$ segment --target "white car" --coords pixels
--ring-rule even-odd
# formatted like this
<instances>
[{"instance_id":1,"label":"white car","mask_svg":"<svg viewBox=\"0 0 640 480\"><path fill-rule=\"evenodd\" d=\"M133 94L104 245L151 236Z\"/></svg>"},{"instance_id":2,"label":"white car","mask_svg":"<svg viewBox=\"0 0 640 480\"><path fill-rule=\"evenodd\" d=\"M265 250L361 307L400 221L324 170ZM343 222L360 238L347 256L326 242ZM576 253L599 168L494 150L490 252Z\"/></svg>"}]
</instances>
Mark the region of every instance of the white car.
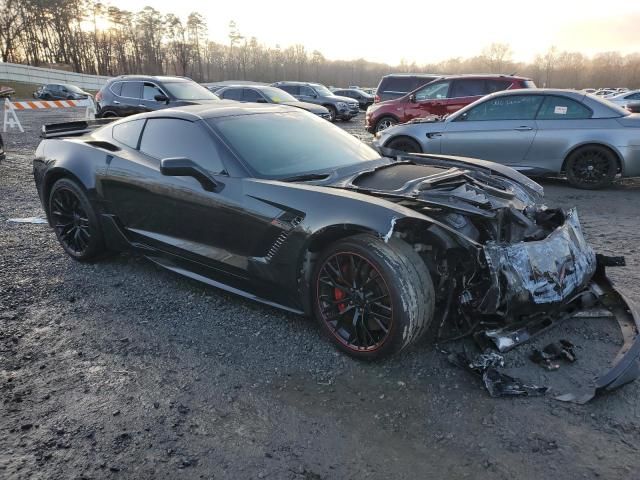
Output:
<instances>
[{"instance_id":1,"label":"white car","mask_svg":"<svg viewBox=\"0 0 640 480\"><path fill-rule=\"evenodd\" d=\"M634 90L616 94L606 98L606 100L614 103L623 107L625 107L630 103L636 102L640 102L640 89L638 90Z\"/></svg>"}]
</instances>

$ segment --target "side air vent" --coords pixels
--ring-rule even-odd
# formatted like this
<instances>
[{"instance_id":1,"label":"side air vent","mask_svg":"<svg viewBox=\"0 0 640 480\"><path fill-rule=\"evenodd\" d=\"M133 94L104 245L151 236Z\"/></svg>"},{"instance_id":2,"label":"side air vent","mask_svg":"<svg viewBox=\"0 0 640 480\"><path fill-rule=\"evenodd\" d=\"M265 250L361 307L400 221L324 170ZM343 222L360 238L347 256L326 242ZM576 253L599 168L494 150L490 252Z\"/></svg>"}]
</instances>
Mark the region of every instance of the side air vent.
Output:
<instances>
[{"instance_id":1,"label":"side air vent","mask_svg":"<svg viewBox=\"0 0 640 480\"><path fill-rule=\"evenodd\" d=\"M287 229L282 231L273 244L269 250L265 258L269 261L274 257L282 245L283 245L291 231L292 231L302 222L303 218L299 216L297 216L286 222L287 226ZM283 216L279 218L278 217L277 222L282 223L286 223L282 220L284 216Z\"/></svg>"}]
</instances>

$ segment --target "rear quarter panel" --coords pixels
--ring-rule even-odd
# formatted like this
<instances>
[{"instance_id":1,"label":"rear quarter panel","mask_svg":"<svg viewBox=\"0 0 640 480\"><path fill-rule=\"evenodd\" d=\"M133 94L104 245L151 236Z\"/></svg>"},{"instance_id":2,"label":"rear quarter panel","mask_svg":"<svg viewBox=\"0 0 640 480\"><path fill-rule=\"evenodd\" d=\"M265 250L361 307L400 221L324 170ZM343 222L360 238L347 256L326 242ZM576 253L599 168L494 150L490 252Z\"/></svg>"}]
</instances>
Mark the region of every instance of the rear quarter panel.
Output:
<instances>
[{"instance_id":1,"label":"rear quarter panel","mask_svg":"<svg viewBox=\"0 0 640 480\"><path fill-rule=\"evenodd\" d=\"M578 147L589 144L598 144L606 146L613 150L620 159L624 158L623 149L629 144L630 134L629 129L623 127L614 119L589 119L585 120L536 120L537 132L532 145L525 159L525 164L556 172L560 171L568 155Z\"/></svg>"}]
</instances>

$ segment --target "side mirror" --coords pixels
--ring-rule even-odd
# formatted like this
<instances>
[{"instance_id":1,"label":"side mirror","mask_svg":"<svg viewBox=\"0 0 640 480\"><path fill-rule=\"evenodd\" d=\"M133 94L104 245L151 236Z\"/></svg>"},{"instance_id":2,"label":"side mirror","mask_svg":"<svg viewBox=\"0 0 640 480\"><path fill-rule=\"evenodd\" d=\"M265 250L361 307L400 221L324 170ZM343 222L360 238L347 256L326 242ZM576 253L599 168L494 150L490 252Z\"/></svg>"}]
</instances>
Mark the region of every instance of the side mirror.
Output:
<instances>
[{"instance_id":1,"label":"side mirror","mask_svg":"<svg viewBox=\"0 0 640 480\"><path fill-rule=\"evenodd\" d=\"M416 103L416 96L415 94L411 94L409 97L409 102L412 103Z\"/></svg>"},{"instance_id":2,"label":"side mirror","mask_svg":"<svg viewBox=\"0 0 640 480\"><path fill-rule=\"evenodd\" d=\"M162 175L169 176L185 176L195 178L200 183L204 190L214 192L220 187L220 184L214 180L208 172L191 160L186 158L166 158L161 160L160 165L160 171Z\"/></svg>"},{"instance_id":3,"label":"side mirror","mask_svg":"<svg viewBox=\"0 0 640 480\"><path fill-rule=\"evenodd\" d=\"M169 102L169 98L166 95L162 94L158 94L154 96L154 100L158 102L162 102L167 103Z\"/></svg>"}]
</instances>

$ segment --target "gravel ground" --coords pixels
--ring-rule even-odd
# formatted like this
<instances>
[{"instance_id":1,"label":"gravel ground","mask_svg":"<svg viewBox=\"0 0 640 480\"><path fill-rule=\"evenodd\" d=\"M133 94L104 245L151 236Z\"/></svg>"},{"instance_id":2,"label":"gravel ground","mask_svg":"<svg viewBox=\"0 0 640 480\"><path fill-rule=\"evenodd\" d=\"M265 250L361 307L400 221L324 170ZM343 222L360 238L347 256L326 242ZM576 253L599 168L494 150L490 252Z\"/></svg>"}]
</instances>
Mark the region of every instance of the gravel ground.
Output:
<instances>
[{"instance_id":1,"label":"gravel ground","mask_svg":"<svg viewBox=\"0 0 640 480\"><path fill-rule=\"evenodd\" d=\"M0 165L0 477L10 479L106 478L371 479L462 478L521 479L640 478L640 410L640 381L584 406L561 403L549 396L534 398L491 399L475 378L447 363L445 356L426 340L396 358L373 364L360 363L336 352L311 320L266 307L168 273L142 258L123 254L95 264L79 264L64 255L48 225L8 224L7 218L43 215L31 177L31 161L41 123L81 115L81 111L20 113L26 134L6 133L8 156ZM612 277L640 299L639 241L640 181L626 181L599 193L573 190L560 180L544 182L548 204L579 208L588 240L601 252L626 255L628 266L612 271ZM526 360L529 346L507 355L507 363L519 377L560 391L608 360L621 340L607 320L571 320L537 342L569 337L576 345L579 362L548 373ZM337 124L367 140L361 120Z\"/></svg>"}]
</instances>

